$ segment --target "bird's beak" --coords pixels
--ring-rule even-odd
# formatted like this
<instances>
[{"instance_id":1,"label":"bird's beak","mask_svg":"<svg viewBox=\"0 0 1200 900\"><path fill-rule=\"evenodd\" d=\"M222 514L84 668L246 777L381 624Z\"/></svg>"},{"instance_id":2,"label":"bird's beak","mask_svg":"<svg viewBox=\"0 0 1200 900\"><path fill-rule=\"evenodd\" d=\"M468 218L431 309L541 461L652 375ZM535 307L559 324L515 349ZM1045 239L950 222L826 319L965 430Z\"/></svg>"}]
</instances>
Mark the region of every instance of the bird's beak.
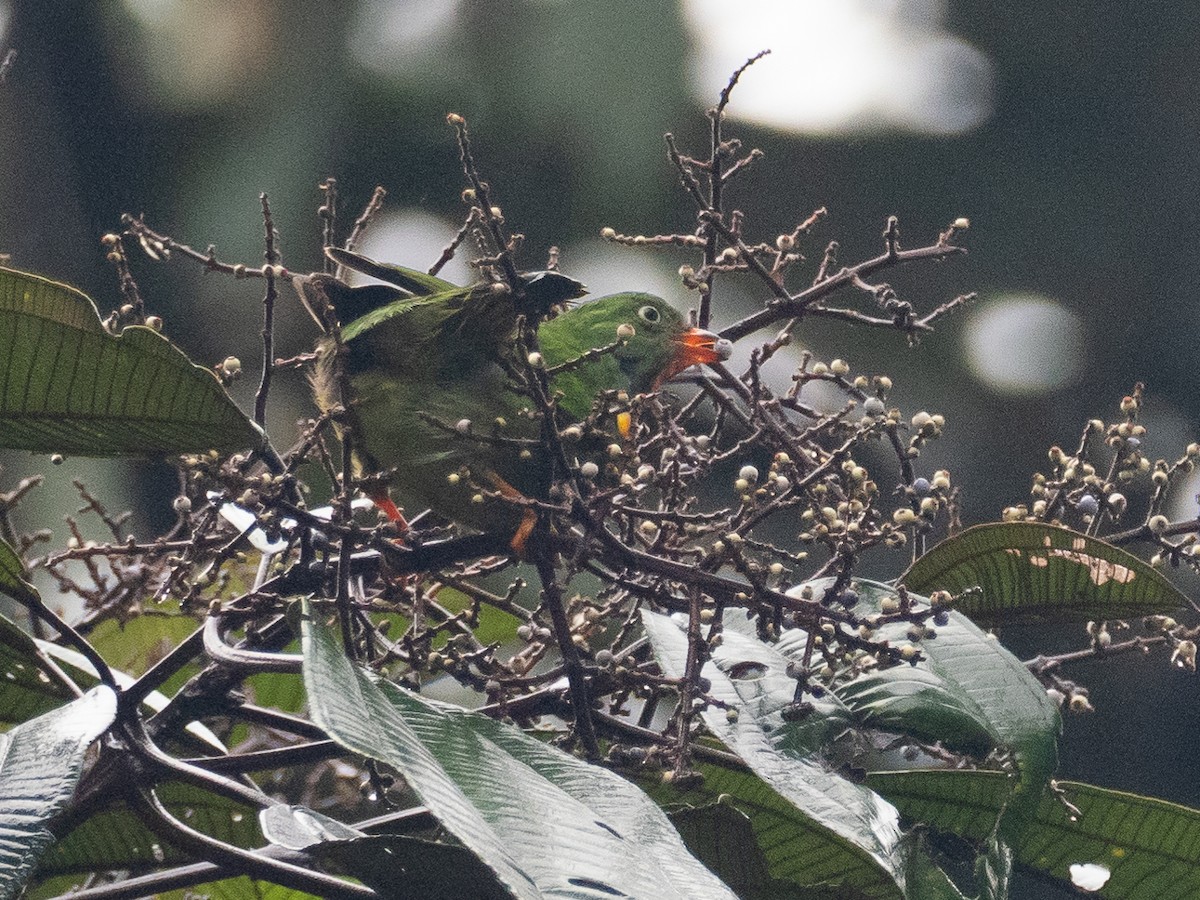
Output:
<instances>
[{"instance_id":1,"label":"bird's beak","mask_svg":"<svg viewBox=\"0 0 1200 900\"><path fill-rule=\"evenodd\" d=\"M676 341L676 352L660 380L664 381L687 368L694 365L718 362L728 359L732 352L732 342L709 331L695 327L690 327Z\"/></svg>"}]
</instances>

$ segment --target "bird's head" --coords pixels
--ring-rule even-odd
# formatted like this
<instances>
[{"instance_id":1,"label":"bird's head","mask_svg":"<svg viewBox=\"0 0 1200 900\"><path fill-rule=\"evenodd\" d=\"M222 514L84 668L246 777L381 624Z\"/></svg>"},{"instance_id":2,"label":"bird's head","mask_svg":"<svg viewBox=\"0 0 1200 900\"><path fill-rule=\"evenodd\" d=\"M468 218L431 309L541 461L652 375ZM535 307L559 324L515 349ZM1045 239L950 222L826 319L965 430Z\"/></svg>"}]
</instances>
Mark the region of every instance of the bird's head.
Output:
<instances>
[{"instance_id":1,"label":"bird's head","mask_svg":"<svg viewBox=\"0 0 1200 900\"><path fill-rule=\"evenodd\" d=\"M624 343L614 353L634 392L646 392L657 389L663 382L692 365L719 362L730 357L731 343L709 331L689 325L683 316L662 298L643 293L624 293L601 298L572 311L572 316L588 311L589 324L596 332L596 347L611 343L615 336Z\"/></svg>"}]
</instances>

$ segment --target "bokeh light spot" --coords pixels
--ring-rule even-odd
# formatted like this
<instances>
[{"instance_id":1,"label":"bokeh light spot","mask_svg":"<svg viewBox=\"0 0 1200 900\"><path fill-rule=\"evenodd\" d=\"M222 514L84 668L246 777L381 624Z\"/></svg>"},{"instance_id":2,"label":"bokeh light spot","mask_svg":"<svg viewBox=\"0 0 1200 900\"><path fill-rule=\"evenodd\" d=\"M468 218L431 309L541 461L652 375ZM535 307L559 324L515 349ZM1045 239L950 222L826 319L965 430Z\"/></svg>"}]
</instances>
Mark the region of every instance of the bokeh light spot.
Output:
<instances>
[{"instance_id":1,"label":"bokeh light spot","mask_svg":"<svg viewBox=\"0 0 1200 900\"><path fill-rule=\"evenodd\" d=\"M995 391L1012 394L1039 394L1061 389L1077 381L1082 371L1085 352L1085 336L1082 321L1058 302L1043 297L1011 295L999 298L978 311L965 332L965 348L968 364L975 375Z\"/></svg>"},{"instance_id":2,"label":"bokeh light spot","mask_svg":"<svg viewBox=\"0 0 1200 900\"><path fill-rule=\"evenodd\" d=\"M742 0L734 11L724 0L685 0L684 11L694 45L693 86L697 98L710 105L735 69L756 52L769 48L773 52L742 77L730 115L788 131L828 134L887 129L942 135L963 133L983 123L992 112L992 63L982 51L944 29L945 3L940 0L897 0L882 3L869 0Z\"/></svg>"},{"instance_id":3,"label":"bokeh light spot","mask_svg":"<svg viewBox=\"0 0 1200 900\"><path fill-rule=\"evenodd\" d=\"M166 108L185 111L209 108L250 98L265 83L279 47L277 25L271 5L242 3L237 0L208 0L204 3L186 3L181 0L124 0L124 6L138 27L130 37L144 61L150 96Z\"/></svg>"},{"instance_id":4,"label":"bokeh light spot","mask_svg":"<svg viewBox=\"0 0 1200 900\"><path fill-rule=\"evenodd\" d=\"M440 57L454 33L458 22L458 3L445 0L365 0L357 5L348 45L351 55L366 69L388 76L413 75L428 72L430 57Z\"/></svg>"}]
</instances>

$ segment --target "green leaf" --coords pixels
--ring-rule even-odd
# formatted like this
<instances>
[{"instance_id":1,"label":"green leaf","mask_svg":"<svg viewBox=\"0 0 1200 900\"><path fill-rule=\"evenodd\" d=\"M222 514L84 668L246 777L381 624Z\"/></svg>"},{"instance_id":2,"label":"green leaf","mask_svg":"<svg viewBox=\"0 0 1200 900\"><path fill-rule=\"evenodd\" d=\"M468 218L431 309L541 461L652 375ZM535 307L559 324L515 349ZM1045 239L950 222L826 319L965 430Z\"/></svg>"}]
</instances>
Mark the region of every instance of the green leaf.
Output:
<instances>
[{"instance_id":1,"label":"green leaf","mask_svg":"<svg viewBox=\"0 0 1200 900\"><path fill-rule=\"evenodd\" d=\"M53 665L34 640L10 620L0 616L0 724L20 724L59 707L75 698L76 694L56 676L51 674Z\"/></svg>"},{"instance_id":2,"label":"green leaf","mask_svg":"<svg viewBox=\"0 0 1200 900\"><path fill-rule=\"evenodd\" d=\"M979 757L985 757L998 742L998 736L978 706L955 684L947 682L923 666L903 665L864 674L835 688L834 693L864 727L906 735L929 744L940 742L948 749Z\"/></svg>"},{"instance_id":3,"label":"green leaf","mask_svg":"<svg viewBox=\"0 0 1200 900\"><path fill-rule=\"evenodd\" d=\"M733 802L731 794L722 802L714 802L698 807L686 807L670 814L670 818L693 854L735 891L741 900L788 900L796 895L796 884L790 880L772 878L766 855L759 845L752 817L739 809L742 804ZM829 895L820 889L810 887L805 896L814 899ZM831 888L830 893L834 896L843 893L840 888Z\"/></svg>"},{"instance_id":4,"label":"green leaf","mask_svg":"<svg viewBox=\"0 0 1200 900\"><path fill-rule=\"evenodd\" d=\"M268 882L258 881L243 876L203 884L198 886L154 895L157 900L196 900L201 897L205 900L322 900L314 895Z\"/></svg>"},{"instance_id":5,"label":"green leaf","mask_svg":"<svg viewBox=\"0 0 1200 900\"><path fill-rule=\"evenodd\" d=\"M976 875L980 893L980 900L1008 900L1014 860L1014 855L1010 847L996 835L992 834L987 840L984 851L976 863Z\"/></svg>"},{"instance_id":6,"label":"green leaf","mask_svg":"<svg viewBox=\"0 0 1200 900\"><path fill-rule=\"evenodd\" d=\"M863 898L870 895L850 887L842 873L863 865L860 852L853 845L832 834L795 803L780 794L756 774L711 763L696 763L704 781L682 788L659 781L647 785L648 792L664 806L684 804L699 808L725 801L745 816L754 834L758 851L766 868L767 882L761 882L757 861L748 857L734 864L733 878L740 884L726 881L742 895L751 885L759 884L769 891L774 884L785 884L793 894L802 889L805 893L827 891L841 898ZM690 840L698 836L693 829L681 828L681 833L692 852L724 878L726 862L722 859L713 859L711 850L703 843L694 847Z\"/></svg>"},{"instance_id":7,"label":"green leaf","mask_svg":"<svg viewBox=\"0 0 1200 900\"><path fill-rule=\"evenodd\" d=\"M109 665L133 676L140 676L196 630L200 623L196 616L181 612L177 601L168 601L161 604L153 604L148 611L124 621L109 618L98 623L88 636L89 642ZM164 685L167 691L182 684L192 672L179 674Z\"/></svg>"},{"instance_id":8,"label":"green leaf","mask_svg":"<svg viewBox=\"0 0 1200 900\"><path fill-rule=\"evenodd\" d=\"M1079 783L1065 782L1058 784L1066 799L1081 812L1074 822L1067 809L1056 797L1044 799L1035 824L1028 829L1024 840L1016 847L1017 859L1023 865L1069 881L1071 864L1097 863L1111 871L1111 878L1099 894L1112 900L1189 900L1200 895L1200 811L1168 802Z\"/></svg>"},{"instance_id":9,"label":"green leaf","mask_svg":"<svg viewBox=\"0 0 1200 900\"><path fill-rule=\"evenodd\" d=\"M145 824L144 817L120 798L81 822L48 850L38 866L39 878L66 874L75 875L114 870L128 870L135 873L192 861L194 857L165 842ZM188 784L167 782L155 787L157 796L172 813L192 827L229 844L248 849L261 845L262 841L255 809Z\"/></svg>"},{"instance_id":10,"label":"green leaf","mask_svg":"<svg viewBox=\"0 0 1200 900\"><path fill-rule=\"evenodd\" d=\"M333 862L337 870L350 873L385 896L391 896L399 889L402 894L432 900L457 900L466 896L483 900L504 900L510 896L491 871L464 847L400 835L372 836L305 807L280 804L263 810L259 816L265 836L273 843L292 850L303 850L325 862Z\"/></svg>"},{"instance_id":11,"label":"green leaf","mask_svg":"<svg viewBox=\"0 0 1200 900\"><path fill-rule=\"evenodd\" d=\"M16 897L35 868L38 860L54 839L46 825L69 801L81 776L86 752L91 743L111 725L116 713L116 696L110 688L101 685L69 704L21 725L0 736L0 832L5 838L0 844L0 900Z\"/></svg>"},{"instance_id":12,"label":"green leaf","mask_svg":"<svg viewBox=\"0 0 1200 900\"><path fill-rule=\"evenodd\" d=\"M913 853L908 872L908 883L910 896L926 900L967 900L942 868L937 865L927 852ZM998 897L987 900L1008 900Z\"/></svg>"},{"instance_id":13,"label":"green leaf","mask_svg":"<svg viewBox=\"0 0 1200 900\"><path fill-rule=\"evenodd\" d=\"M586 763L486 717L431 702L356 667L345 656L331 628L307 603L302 628L305 684L314 721L343 747L394 766L443 826L489 867L513 896L535 898L547 893L589 899L616 895L731 899L733 895L691 856L661 810L633 785L608 771Z\"/></svg>"},{"instance_id":14,"label":"green leaf","mask_svg":"<svg viewBox=\"0 0 1200 900\"><path fill-rule=\"evenodd\" d=\"M867 783L897 806L905 817L960 836L975 842L981 842L994 832L1013 789L1016 777L1013 773L979 770L919 770L899 772L873 772L868 774Z\"/></svg>"},{"instance_id":15,"label":"green leaf","mask_svg":"<svg viewBox=\"0 0 1200 900\"><path fill-rule=\"evenodd\" d=\"M658 781L647 789L662 804L693 804L670 814L692 852L737 891L741 900L772 900L801 896L808 900L859 900L870 895L831 878L816 884L808 883L815 877L838 872L845 862L831 846L817 824L753 773L715 763L697 764L704 781L681 788ZM963 900L962 896L919 844L909 856L904 889L909 900ZM744 825L727 812L709 816L705 811L722 805L732 808L744 821ZM747 825L753 831L754 847L745 843L742 829Z\"/></svg>"},{"instance_id":16,"label":"green leaf","mask_svg":"<svg viewBox=\"0 0 1200 900\"><path fill-rule=\"evenodd\" d=\"M18 554L6 541L0 538L0 593L6 594L19 602L24 603L37 602L37 592L28 581L28 574Z\"/></svg>"},{"instance_id":17,"label":"green leaf","mask_svg":"<svg viewBox=\"0 0 1200 900\"><path fill-rule=\"evenodd\" d=\"M507 612L486 604L480 604L474 632L477 640L483 644L512 642L517 639L517 629L525 621ZM438 593L438 602L452 613L460 613L472 608L474 604L469 596L452 588L443 587Z\"/></svg>"},{"instance_id":18,"label":"green leaf","mask_svg":"<svg viewBox=\"0 0 1200 900\"><path fill-rule=\"evenodd\" d=\"M1200 895L1200 811L1168 802L1074 782L1058 782L1062 797L1080 811L1075 818L1059 797L1048 794L1041 800L1035 816L1012 840L1017 864L1070 884L1072 865L1093 864L1105 867L1112 875L1098 895L1113 900L1189 900ZM897 804L906 817L970 839L981 839L1001 814L1008 792L1007 779L1000 772L932 770L916 772L872 773L867 782Z\"/></svg>"},{"instance_id":19,"label":"green leaf","mask_svg":"<svg viewBox=\"0 0 1200 900\"><path fill-rule=\"evenodd\" d=\"M73 288L30 274L0 267L0 447L95 456L243 449L261 443L261 433L229 398L212 372L192 364L178 348L148 326L130 326L118 338L104 331L92 300Z\"/></svg>"},{"instance_id":20,"label":"green leaf","mask_svg":"<svg viewBox=\"0 0 1200 900\"><path fill-rule=\"evenodd\" d=\"M305 699L303 681L291 673L257 673L246 678L244 684L251 701L259 706L268 707L282 712L295 713L303 711ZM294 652L285 648L285 652Z\"/></svg>"},{"instance_id":21,"label":"green leaf","mask_svg":"<svg viewBox=\"0 0 1200 900\"><path fill-rule=\"evenodd\" d=\"M1002 523L975 526L943 541L915 562L899 580L911 590L924 594L943 589L955 594L977 586L981 591L964 596L956 608L977 620L1010 623L1112 619L1172 612L1187 604L1187 599L1163 575L1138 558L1103 541L1057 526L1035 523Z\"/></svg>"},{"instance_id":22,"label":"green leaf","mask_svg":"<svg viewBox=\"0 0 1200 900\"><path fill-rule=\"evenodd\" d=\"M772 860L772 848L766 848L772 878L790 880L799 885L835 885L857 891L864 897L903 898L907 860L895 809L870 790L832 773L820 758L820 749L850 721L840 705L828 699L815 701L816 710L802 721L784 721L782 712L794 699L796 681L786 673L788 659L779 650L735 629L736 613L727 613L722 643L713 652L713 660L703 668L703 676L711 682L710 695L738 711L734 722L723 709L706 709L703 720L714 735L742 758L769 791L782 796L808 825L771 836L788 845ZM643 622L664 675L674 678L683 677L688 641L680 626L667 616L643 610Z\"/></svg>"}]
</instances>

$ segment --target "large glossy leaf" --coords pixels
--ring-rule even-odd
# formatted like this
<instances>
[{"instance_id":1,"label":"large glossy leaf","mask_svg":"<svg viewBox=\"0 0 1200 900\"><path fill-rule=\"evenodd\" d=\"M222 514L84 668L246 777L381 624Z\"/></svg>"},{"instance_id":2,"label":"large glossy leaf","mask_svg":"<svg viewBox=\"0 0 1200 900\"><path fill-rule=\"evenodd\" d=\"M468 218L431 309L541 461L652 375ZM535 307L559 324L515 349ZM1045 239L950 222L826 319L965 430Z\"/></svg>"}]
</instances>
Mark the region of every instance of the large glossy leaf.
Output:
<instances>
[{"instance_id":1,"label":"large glossy leaf","mask_svg":"<svg viewBox=\"0 0 1200 900\"><path fill-rule=\"evenodd\" d=\"M73 288L30 274L0 267L0 447L95 456L240 449L259 444L260 432L235 405L210 371L192 364L180 350L151 328L131 325L118 338L104 331L92 300Z\"/></svg>"},{"instance_id":2,"label":"large glossy leaf","mask_svg":"<svg viewBox=\"0 0 1200 900\"><path fill-rule=\"evenodd\" d=\"M922 595L941 589L956 593L975 587L982 589L963 597L957 608L977 620L1009 623L1122 618L1172 612L1187 604L1187 599L1163 575L1138 558L1107 543L1058 526L1036 523L1000 523L975 526L943 541L915 562L899 581Z\"/></svg>"},{"instance_id":3,"label":"large glossy leaf","mask_svg":"<svg viewBox=\"0 0 1200 900\"><path fill-rule=\"evenodd\" d=\"M998 745L1011 750L1018 777L1008 809L1019 816L1031 812L1057 767L1057 739L1061 726L1058 708L1040 683L1015 656L961 613L952 612L946 625L936 627L936 639L925 639L920 646L925 659L918 664L944 684L971 714L973 720L985 724ZM866 581L854 582L861 602L855 611L880 611L883 600L896 595L889 585ZM906 626L899 624L879 629L879 637L901 642ZM813 582L817 595L828 582ZM928 602L923 597L914 597L920 603ZM895 683L904 688L903 680Z\"/></svg>"},{"instance_id":4,"label":"large glossy leaf","mask_svg":"<svg viewBox=\"0 0 1200 900\"><path fill-rule=\"evenodd\" d=\"M1073 864L1101 866L1111 875L1097 895L1115 900L1189 900L1200 895L1200 811L1159 800L1079 783L1059 782L1062 797L1080 811L1075 817L1057 796L1044 795L1035 817L1013 838L1017 864L1070 884ZM868 782L895 802L907 817L971 839L982 838L1000 815L1009 790L1004 775L995 772L934 770L917 772L873 773Z\"/></svg>"},{"instance_id":5,"label":"large glossy leaf","mask_svg":"<svg viewBox=\"0 0 1200 900\"><path fill-rule=\"evenodd\" d=\"M69 704L21 725L0 736L0 852L0 900L16 897L53 838L46 825L69 801L82 773L85 753L90 744L111 725L116 713L116 696L110 688L101 685Z\"/></svg>"},{"instance_id":6,"label":"large glossy leaf","mask_svg":"<svg viewBox=\"0 0 1200 900\"><path fill-rule=\"evenodd\" d=\"M443 826L488 866L515 897L607 898L618 895L691 898L733 898L733 894L691 856L661 810L633 785L608 771L546 746L511 726L430 701L374 677L347 660L330 626L307 603L302 630L305 684L313 719L344 747L394 766Z\"/></svg>"},{"instance_id":7,"label":"large glossy leaf","mask_svg":"<svg viewBox=\"0 0 1200 900\"><path fill-rule=\"evenodd\" d=\"M771 878L803 885L836 885L868 897L904 898L906 855L895 809L874 793L831 772L820 757L821 747L850 722L848 716L834 700L817 701L814 713L801 721L784 722L783 711L794 699L796 680L786 674L788 659L775 648L728 626L710 664L706 664L702 675L711 682L710 694L738 711L733 722L724 710L706 709L703 720L714 735L744 759L769 793L781 796L809 826L773 833L770 840L786 844L779 853L768 850ZM643 610L643 621L663 673L677 679L684 674L687 649L686 634L671 617ZM738 614L727 613L725 622L733 626Z\"/></svg>"}]
</instances>

